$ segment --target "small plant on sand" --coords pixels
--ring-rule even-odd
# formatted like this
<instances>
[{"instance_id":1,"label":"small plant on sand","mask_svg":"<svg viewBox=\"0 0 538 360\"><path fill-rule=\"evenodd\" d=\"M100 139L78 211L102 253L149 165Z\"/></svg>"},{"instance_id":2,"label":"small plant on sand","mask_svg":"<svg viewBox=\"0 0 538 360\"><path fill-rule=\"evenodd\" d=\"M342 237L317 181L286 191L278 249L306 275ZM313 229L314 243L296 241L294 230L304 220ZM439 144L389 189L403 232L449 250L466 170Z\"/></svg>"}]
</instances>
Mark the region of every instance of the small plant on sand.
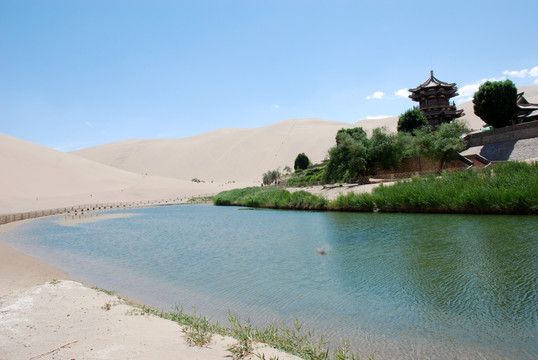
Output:
<instances>
[{"instance_id":1,"label":"small plant on sand","mask_svg":"<svg viewBox=\"0 0 538 360\"><path fill-rule=\"evenodd\" d=\"M212 339L213 327L210 321L207 317L201 317L196 314L196 308L193 308L193 315L189 317L190 322L189 320L188 324L184 324L183 332L186 336L187 343L192 346L204 347L210 343ZM183 310L181 309L180 313L183 313Z\"/></svg>"},{"instance_id":2,"label":"small plant on sand","mask_svg":"<svg viewBox=\"0 0 538 360\"><path fill-rule=\"evenodd\" d=\"M264 354L254 354L261 360L279 360L278 356L273 356L268 359L266 358Z\"/></svg>"},{"instance_id":3,"label":"small plant on sand","mask_svg":"<svg viewBox=\"0 0 538 360\"><path fill-rule=\"evenodd\" d=\"M108 295L110 295L112 296L116 294L116 292L112 290L109 290L97 287L92 287L93 290L98 290L96 291L102 292Z\"/></svg>"},{"instance_id":4,"label":"small plant on sand","mask_svg":"<svg viewBox=\"0 0 538 360\"><path fill-rule=\"evenodd\" d=\"M197 197L192 197L187 201L190 203L203 203L210 202L213 200L213 196L195 196Z\"/></svg>"},{"instance_id":5,"label":"small plant on sand","mask_svg":"<svg viewBox=\"0 0 538 360\"><path fill-rule=\"evenodd\" d=\"M242 359L252 354L253 350L254 330L249 320L243 325L240 321L238 317L234 316L229 312L229 321L231 325L231 333L233 337L239 340L238 344L234 345L227 349L232 353L232 358L235 360Z\"/></svg>"},{"instance_id":6,"label":"small plant on sand","mask_svg":"<svg viewBox=\"0 0 538 360\"><path fill-rule=\"evenodd\" d=\"M51 281L50 282L51 285L55 285L59 283L60 283L60 281L56 279L54 279Z\"/></svg>"}]
</instances>

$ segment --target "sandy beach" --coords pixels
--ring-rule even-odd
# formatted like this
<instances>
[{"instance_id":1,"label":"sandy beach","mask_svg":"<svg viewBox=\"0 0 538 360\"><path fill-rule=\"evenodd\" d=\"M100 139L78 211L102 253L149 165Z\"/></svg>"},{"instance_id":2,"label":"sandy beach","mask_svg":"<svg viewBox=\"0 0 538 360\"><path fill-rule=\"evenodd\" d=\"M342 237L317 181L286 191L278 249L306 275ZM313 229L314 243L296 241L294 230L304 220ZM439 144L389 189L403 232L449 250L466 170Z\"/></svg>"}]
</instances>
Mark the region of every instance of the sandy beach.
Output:
<instances>
[{"instance_id":1,"label":"sandy beach","mask_svg":"<svg viewBox=\"0 0 538 360\"><path fill-rule=\"evenodd\" d=\"M181 326L174 322L144 313L121 298L91 288L73 279L63 271L17 251L0 241L0 345L0 359L203 359L229 359L231 354L227 349L238 342L233 338L214 335L210 344L201 348L189 345ZM259 344L253 353L263 354L267 359L276 356L280 359L299 359L293 356ZM0 225L0 235L20 225L27 221Z\"/></svg>"}]
</instances>

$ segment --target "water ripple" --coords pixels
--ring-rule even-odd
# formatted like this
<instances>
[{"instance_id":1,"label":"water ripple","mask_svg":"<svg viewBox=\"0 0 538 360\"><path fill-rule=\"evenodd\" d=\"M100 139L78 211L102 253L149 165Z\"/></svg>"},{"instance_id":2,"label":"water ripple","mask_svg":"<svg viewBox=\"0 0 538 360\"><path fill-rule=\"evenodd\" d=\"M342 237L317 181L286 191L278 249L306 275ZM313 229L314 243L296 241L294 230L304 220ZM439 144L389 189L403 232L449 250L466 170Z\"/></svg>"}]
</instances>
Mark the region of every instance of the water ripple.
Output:
<instances>
[{"instance_id":1,"label":"water ripple","mask_svg":"<svg viewBox=\"0 0 538 360\"><path fill-rule=\"evenodd\" d=\"M532 217L384 214L310 213L286 211L238 211L232 207L191 206L135 210L141 216L105 220L66 227L49 219L40 220L17 229L2 238L14 246L67 270L71 275L106 288L114 289L163 309L181 305L187 310L196 305L198 311L225 323L230 309L260 325L275 322L291 325L297 316L318 333L328 334L332 346L344 339L350 340L354 349L365 355L375 352L376 358L406 358L439 359L451 358L496 359L511 358L532 359L536 353L538 286L538 231ZM326 249L327 254L321 257L316 248Z\"/></svg>"}]
</instances>

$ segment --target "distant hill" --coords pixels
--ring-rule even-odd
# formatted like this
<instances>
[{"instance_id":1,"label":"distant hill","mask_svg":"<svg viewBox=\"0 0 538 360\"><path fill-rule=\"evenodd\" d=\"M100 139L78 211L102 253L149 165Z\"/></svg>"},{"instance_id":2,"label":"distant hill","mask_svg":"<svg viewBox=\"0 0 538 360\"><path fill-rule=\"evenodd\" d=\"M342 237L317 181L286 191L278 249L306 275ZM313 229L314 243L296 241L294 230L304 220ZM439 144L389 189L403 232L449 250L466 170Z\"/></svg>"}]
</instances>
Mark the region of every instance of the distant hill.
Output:
<instances>
[{"instance_id":1,"label":"distant hill","mask_svg":"<svg viewBox=\"0 0 538 360\"><path fill-rule=\"evenodd\" d=\"M217 192L217 187L158 176L148 176L132 173L73 155L58 151L4 134L0 134L0 164L2 164L2 173L0 177L0 214L6 214L33 210L66 207L83 204L89 204L147 200L157 200Z\"/></svg>"},{"instance_id":2,"label":"distant hill","mask_svg":"<svg viewBox=\"0 0 538 360\"><path fill-rule=\"evenodd\" d=\"M259 181L265 171L288 166L292 167L297 154L303 152L314 162L321 162L326 156L328 151L335 143L335 136L338 129L359 126L370 132L377 127L385 127L390 131L396 131L398 116L372 120L362 120L352 124L316 119L294 119L255 129L240 129L226 128L193 137L177 139L157 139L145 140L131 139L71 152L76 155L117 168L141 174L145 173L185 180L197 179L222 182L229 181ZM474 114L472 102L466 102L458 107L464 109L465 115L463 119L467 121L470 127L475 130L480 130L485 124ZM538 102L538 86L520 88L530 102Z\"/></svg>"},{"instance_id":3,"label":"distant hill","mask_svg":"<svg viewBox=\"0 0 538 360\"><path fill-rule=\"evenodd\" d=\"M334 139L338 129L353 127L353 124L335 122L317 119L294 119L255 129L223 129L192 137L179 139L163 139L143 140L131 139L72 152L72 154L100 162L115 167L137 173L145 173L187 180L196 178L207 181L260 181L263 172L280 167L281 171L286 166L292 167L297 154L304 152L312 161L317 162L324 159L330 147L334 146Z\"/></svg>"}]
</instances>

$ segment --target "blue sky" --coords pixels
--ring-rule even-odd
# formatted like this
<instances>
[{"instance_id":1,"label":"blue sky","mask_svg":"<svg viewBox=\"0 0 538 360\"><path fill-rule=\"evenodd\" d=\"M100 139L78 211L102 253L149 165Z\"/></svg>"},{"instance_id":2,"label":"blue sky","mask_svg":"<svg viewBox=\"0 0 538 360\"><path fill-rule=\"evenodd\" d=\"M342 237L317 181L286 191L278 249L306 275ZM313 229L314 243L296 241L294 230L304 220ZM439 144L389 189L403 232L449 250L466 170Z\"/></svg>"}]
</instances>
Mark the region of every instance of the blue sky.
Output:
<instances>
[{"instance_id":1,"label":"blue sky","mask_svg":"<svg viewBox=\"0 0 538 360\"><path fill-rule=\"evenodd\" d=\"M234 0L160 1L125 0L0 0L0 132L65 151L131 138L181 138L200 134L224 127L256 128L287 119L313 117L350 123L370 117L398 115L414 105L403 89L415 87L427 79L432 68L439 79L459 84L462 101L468 98L483 80L510 78L519 86L538 84L538 1L464 1Z\"/></svg>"}]
</instances>

